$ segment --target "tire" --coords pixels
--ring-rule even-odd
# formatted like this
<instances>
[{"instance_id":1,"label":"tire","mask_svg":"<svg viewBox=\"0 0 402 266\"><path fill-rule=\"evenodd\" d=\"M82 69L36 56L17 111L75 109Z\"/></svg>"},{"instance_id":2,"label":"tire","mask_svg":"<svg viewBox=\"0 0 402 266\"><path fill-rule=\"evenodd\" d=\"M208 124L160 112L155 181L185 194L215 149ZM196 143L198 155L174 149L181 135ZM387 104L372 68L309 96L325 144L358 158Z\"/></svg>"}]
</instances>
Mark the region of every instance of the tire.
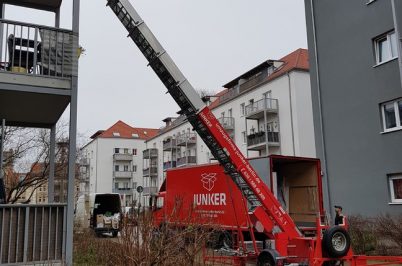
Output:
<instances>
[{"instance_id":1,"label":"tire","mask_svg":"<svg viewBox=\"0 0 402 266\"><path fill-rule=\"evenodd\" d=\"M258 255L257 262L257 266L276 266L276 261L274 257L273 257L276 252L274 251L268 250L264 250Z\"/></svg>"},{"instance_id":2,"label":"tire","mask_svg":"<svg viewBox=\"0 0 402 266\"><path fill-rule=\"evenodd\" d=\"M345 256L348 252L350 248L350 244L351 242L349 233L342 227L338 226L334 226L325 231L322 242L323 248L330 258L337 258Z\"/></svg>"},{"instance_id":3,"label":"tire","mask_svg":"<svg viewBox=\"0 0 402 266\"><path fill-rule=\"evenodd\" d=\"M112 234L113 237L117 237L118 235L118 231L113 231Z\"/></svg>"}]
</instances>

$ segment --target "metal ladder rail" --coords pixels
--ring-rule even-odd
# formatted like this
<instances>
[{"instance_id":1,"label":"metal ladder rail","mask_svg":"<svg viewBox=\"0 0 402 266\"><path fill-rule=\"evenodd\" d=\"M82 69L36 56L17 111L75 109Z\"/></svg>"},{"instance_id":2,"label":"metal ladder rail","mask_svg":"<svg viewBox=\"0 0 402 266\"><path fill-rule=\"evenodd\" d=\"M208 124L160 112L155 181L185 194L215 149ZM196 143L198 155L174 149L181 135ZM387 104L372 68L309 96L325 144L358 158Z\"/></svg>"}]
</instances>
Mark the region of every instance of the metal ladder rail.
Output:
<instances>
[{"instance_id":1,"label":"metal ladder rail","mask_svg":"<svg viewBox=\"0 0 402 266\"><path fill-rule=\"evenodd\" d=\"M259 177L238 150L234 143L230 143L231 148L236 151L232 156L227 151L228 149L217 140L218 132L213 132L211 128L205 123L206 119L201 119L200 114L207 114L215 126L222 130L220 133L224 135L229 139L217 120L201 100L191 85L180 71L149 29L142 20L128 0L108 0L108 4L119 19L129 32L129 35L149 62L149 64L166 87L171 95L178 104L186 116L188 120L209 148L211 152L224 168L226 172L234 181L252 206L257 206L262 205L266 210L270 218L280 227L282 231L287 232L290 237L299 237L300 235L290 216L286 214L280 206L279 202L275 199L265 184L256 186L255 181L262 183ZM239 174L240 168L246 171L248 176L252 175L254 178L253 190L250 186L250 180L245 180L244 176ZM236 155L236 160L230 158Z\"/></svg>"}]
</instances>

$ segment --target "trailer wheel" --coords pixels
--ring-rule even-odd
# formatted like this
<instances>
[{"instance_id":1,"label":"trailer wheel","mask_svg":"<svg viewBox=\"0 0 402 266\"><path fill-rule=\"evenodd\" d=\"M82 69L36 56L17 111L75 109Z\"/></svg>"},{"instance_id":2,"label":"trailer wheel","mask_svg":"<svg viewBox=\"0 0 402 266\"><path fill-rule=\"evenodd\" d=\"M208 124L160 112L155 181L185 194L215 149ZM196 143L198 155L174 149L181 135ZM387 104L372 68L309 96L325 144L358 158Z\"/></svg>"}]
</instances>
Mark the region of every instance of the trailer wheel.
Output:
<instances>
[{"instance_id":1,"label":"trailer wheel","mask_svg":"<svg viewBox=\"0 0 402 266\"><path fill-rule=\"evenodd\" d=\"M325 231L323 238L323 246L324 250L328 253L329 257L337 258L340 257L345 256L348 252L350 248L350 237L347 231L342 227L338 226L334 226Z\"/></svg>"},{"instance_id":2,"label":"trailer wheel","mask_svg":"<svg viewBox=\"0 0 402 266\"><path fill-rule=\"evenodd\" d=\"M264 250L258 255L257 262L257 266L273 266L277 265L276 262L276 258L278 255L278 253L276 251L272 250Z\"/></svg>"}]
</instances>

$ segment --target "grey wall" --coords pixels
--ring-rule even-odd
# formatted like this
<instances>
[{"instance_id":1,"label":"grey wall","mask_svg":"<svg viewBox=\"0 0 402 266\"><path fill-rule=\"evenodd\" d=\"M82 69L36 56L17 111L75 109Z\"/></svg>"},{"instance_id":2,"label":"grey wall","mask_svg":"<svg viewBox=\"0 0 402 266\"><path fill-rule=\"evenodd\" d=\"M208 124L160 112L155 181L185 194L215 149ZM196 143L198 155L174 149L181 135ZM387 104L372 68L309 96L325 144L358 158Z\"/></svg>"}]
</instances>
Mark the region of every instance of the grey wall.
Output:
<instances>
[{"instance_id":1,"label":"grey wall","mask_svg":"<svg viewBox=\"0 0 402 266\"><path fill-rule=\"evenodd\" d=\"M378 0L366 5L367 0L342 1L324 0L305 0L308 37L315 131L317 154L322 161L324 174L324 186L329 186L329 191L324 190L327 210L331 205L338 204L344 206L345 213L371 215L387 212L396 214L402 212L402 205L389 205L390 199L387 174L402 173L402 130L382 135L382 123L380 111L380 103L402 97L400 70L397 59L375 68L374 49L372 39L394 28L391 0ZM397 9L399 21L402 16L402 8ZM313 16L311 11L313 1Z\"/></svg>"}]
</instances>

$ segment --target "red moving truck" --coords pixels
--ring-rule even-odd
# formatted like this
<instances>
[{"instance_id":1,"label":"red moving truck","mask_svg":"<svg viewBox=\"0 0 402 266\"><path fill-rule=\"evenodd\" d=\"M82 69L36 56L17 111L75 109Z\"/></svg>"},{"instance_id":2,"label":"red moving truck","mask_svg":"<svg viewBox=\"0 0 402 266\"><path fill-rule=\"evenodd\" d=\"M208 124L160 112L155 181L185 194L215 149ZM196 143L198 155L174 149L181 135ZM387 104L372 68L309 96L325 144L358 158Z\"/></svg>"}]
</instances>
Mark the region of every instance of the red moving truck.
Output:
<instances>
[{"instance_id":1,"label":"red moving truck","mask_svg":"<svg viewBox=\"0 0 402 266\"><path fill-rule=\"evenodd\" d=\"M166 178L161 187L157 197L153 200L154 218L158 225L169 222L180 223L198 222L210 226L217 226L222 229L229 230L243 230L247 239L247 204L239 189L228 175L224 174L224 169L218 164L209 164L190 167L172 169L166 172ZM284 210L288 212L300 229L307 234L314 232L317 215L324 214L322 197L321 174L320 163L319 159L271 155L272 156L249 159L250 163L280 202ZM266 234L255 233L258 238L266 238Z\"/></svg>"}]
</instances>

